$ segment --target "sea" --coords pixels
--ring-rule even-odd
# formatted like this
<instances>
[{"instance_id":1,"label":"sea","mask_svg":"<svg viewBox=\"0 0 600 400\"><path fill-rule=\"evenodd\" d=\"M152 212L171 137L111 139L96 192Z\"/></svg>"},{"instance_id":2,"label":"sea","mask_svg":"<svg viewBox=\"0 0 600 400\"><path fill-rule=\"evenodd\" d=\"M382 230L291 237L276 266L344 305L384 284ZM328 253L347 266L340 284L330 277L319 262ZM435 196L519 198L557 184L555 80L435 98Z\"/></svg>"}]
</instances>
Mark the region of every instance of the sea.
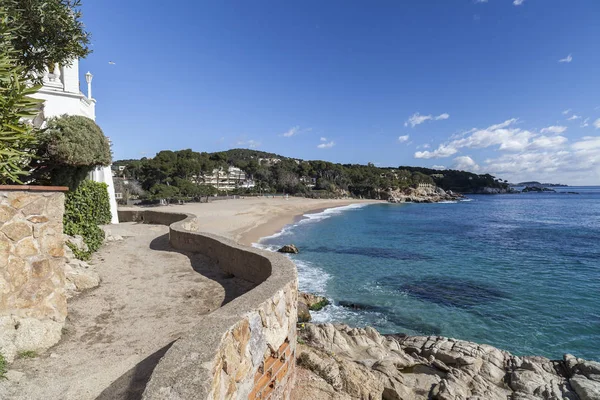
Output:
<instances>
[{"instance_id":1,"label":"sea","mask_svg":"<svg viewBox=\"0 0 600 400\"><path fill-rule=\"evenodd\" d=\"M540 355L559 360L566 353L590 360L600 361L600 186L555 188L556 193L532 193L493 195L471 195L462 201L431 204L389 204L353 205L306 215L277 234L263 239L255 246L274 251L283 245L293 243L300 249L300 254L290 256L297 266L300 290L325 296L333 303L319 312L312 312L314 322L343 323L358 327L373 326L382 333L402 333L410 335L436 335L489 344L517 355Z\"/></svg>"}]
</instances>

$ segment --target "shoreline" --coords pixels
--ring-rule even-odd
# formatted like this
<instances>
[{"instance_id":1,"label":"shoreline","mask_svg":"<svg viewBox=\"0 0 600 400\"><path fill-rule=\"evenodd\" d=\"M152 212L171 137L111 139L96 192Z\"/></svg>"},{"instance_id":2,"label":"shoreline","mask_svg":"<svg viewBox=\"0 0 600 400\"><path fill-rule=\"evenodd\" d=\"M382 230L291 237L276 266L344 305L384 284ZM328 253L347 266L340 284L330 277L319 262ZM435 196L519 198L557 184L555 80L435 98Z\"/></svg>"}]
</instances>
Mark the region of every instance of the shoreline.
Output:
<instances>
[{"instance_id":1,"label":"shoreline","mask_svg":"<svg viewBox=\"0 0 600 400\"><path fill-rule=\"evenodd\" d=\"M300 213L296 212L283 215L277 216L244 232L239 235L239 243L248 246L258 243L263 239L281 232L285 227L298 222L307 214L317 214L331 209L335 209L357 204L363 204L365 205L382 203L384 201L372 200L358 200L356 201L349 201L344 204L334 205L327 207L310 208Z\"/></svg>"}]
</instances>

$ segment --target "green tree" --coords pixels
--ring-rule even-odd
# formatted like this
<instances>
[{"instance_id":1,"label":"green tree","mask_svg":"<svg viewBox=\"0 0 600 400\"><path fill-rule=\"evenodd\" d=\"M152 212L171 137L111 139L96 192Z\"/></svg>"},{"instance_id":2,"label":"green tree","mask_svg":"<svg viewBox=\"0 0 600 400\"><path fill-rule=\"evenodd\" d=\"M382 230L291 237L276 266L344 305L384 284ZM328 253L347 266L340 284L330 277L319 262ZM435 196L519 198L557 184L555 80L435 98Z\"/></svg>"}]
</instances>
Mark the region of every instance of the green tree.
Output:
<instances>
[{"instance_id":1,"label":"green tree","mask_svg":"<svg viewBox=\"0 0 600 400\"><path fill-rule=\"evenodd\" d=\"M76 188L96 166L106 166L110 164L112 156L109 142L98 125L91 119L80 116L63 115L49 120L46 128L40 136L40 141L38 151L39 160L34 164L34 171L32 175L37 181L54 185L68 186L72 189Z\"/></svg>"},{"instance_id":2,"label":"green tree","mask_svg":"<svg viewBox=\"0 0 600 400\"><path fill-rule=\"evenodd\" d=\"M34 127L29 123L23 121L34 118L38 113L41 101L30 97L38 90L40 86L30 86L27 77L27 72L23 67L17 66L16 59L17 52L12 48L11 39L15 29L9 29L7 16L0 11L0 184L13 183L22 183L20 178L28 173L28 166L35 150L36 138Z\"/></svg>"},{"instance_id":3,"label":"green tree","mask_svg":"<svg viewBox=\"0 0 600 400\"><path fill-rule=\"evenodd\" d=\"M82 14L80 9L81 5L80 0L2 0L1 5L10 24L16 28L10 40L18 55L17 61L29 73L34 73L40 80L46 66L52 66L56 63L67 65L77 58L83 58L92 52L89 48L90 36L81 20Z\"/></svg>"}]
</instances>

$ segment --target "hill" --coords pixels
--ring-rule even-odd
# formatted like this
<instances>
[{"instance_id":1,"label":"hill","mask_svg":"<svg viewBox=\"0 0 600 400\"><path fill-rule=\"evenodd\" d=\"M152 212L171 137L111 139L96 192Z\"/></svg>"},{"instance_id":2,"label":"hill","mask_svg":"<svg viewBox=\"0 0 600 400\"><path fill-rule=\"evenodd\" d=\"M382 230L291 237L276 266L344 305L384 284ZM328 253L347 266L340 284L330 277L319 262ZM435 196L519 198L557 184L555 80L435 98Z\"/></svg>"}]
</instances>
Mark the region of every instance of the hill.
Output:
<instances>
[{"instance_id":1,"label":"hill","mask_svg":"<svg viewBox=\"0 0 600 400\"><path fill-rule=\"evenodd\" d=\"M145 158L138 160L117 160L114 166L125 166L124 170L120 172L121 176L139 181L150 197L161 198L180 197L195 197L215 193L217 189L203 183L216 179L214 170L227 171L229 167L235 167L243 171L244 179L252 182L251 188L237 188L236 192L242 193L261 192L279 192L318 197L338 197L347 195L368 198L385 198L385 193L392 190L414 187L421 183L434 184L447 191L466 193L500 192L508 190L508 184L488 174L479 175L470 172L453 170L436 170L427 168L406 166L392 167L377 167L371 163L366 165L333 163L321 160L304 160L286 157L272 153L246 149L233 149L216 153L196 152L188 149L177 151L161 151L153 158Z\"/></svg>"}]
</instances>

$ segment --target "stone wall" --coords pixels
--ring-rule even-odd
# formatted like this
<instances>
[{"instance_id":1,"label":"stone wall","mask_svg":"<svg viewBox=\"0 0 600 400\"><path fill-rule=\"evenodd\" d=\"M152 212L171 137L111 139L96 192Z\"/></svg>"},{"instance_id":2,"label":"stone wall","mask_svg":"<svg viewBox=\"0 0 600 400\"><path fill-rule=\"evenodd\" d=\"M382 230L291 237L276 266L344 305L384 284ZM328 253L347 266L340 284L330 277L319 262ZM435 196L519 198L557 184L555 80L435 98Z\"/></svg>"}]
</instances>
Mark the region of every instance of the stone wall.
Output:
<instances>
[{"instance_id":1,"label":"stone wall","mask_svg":"<svg viewBox=\"0 0 600 400\"><path fill-rule=\"evenodd\" d=\"M46 349L60 340L61 332L67 313L67 307L65 293L63 221L65 188L24 186L0 186L0 351L7 360L12 361L18 352L42 350Z\"/></svg>"},{"instance_id":2,"label":"stone wall","mask_svg":"<svg viewBox=\"0 0 600 400\"><path fill-rule=\"evenodd\" d=\"M172 246L177 249L201 253L209 257L219 268L228 273L257 284L255 288L206 316L185 336L174 343L156 367L142 397L147 400L196 398L204 399L281 399L289 397L295 374L296 329L297 311L297 277L295 267L291 261L282 255L245 247L227 239L211 234L198 232L200 225L196 217L188 214L173 214L149 211L119 211L119 220L170 225L169 239Z\"/></svg>"}]
</instances>

